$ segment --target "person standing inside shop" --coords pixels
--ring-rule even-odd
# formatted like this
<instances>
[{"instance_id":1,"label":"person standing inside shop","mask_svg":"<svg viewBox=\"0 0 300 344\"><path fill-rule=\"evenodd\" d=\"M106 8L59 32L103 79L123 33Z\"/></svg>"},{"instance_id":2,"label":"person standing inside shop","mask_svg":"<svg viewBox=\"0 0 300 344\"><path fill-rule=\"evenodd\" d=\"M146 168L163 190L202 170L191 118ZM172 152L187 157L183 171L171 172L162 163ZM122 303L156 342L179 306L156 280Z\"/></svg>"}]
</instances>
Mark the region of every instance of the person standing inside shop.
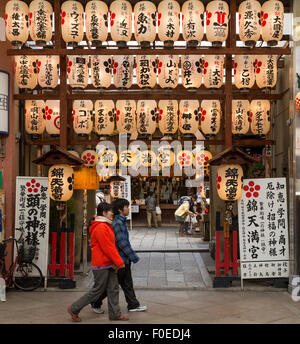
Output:
<instances>
[{"instance_id":1,"label":"person standing inside shop","mask_svg":"<svg viewBox=\"0 0 300 344\"><path fill-rule=\"evenodd\" d=\"M108 304L109 320L128 320L128 316L122 316L119 304L119 286L117 276L117 272L124 269L125 265L115 245L115 235L112 226L111 226L113 218L113 207L107 203L100 203L97 208L97 216L91 224L89 230L91 238L92 264L92 269L94 277L94 284L93 288L70 306L66 309L71 316L73 321L80 323L81 319L78 315L83 308L92 302L94 302L105 292L108 297Z\"/></svg>"},{"instance_id":2,"label":"person standing inside shop","mask_svg":"<svg viewBox=\"0 0 300 344\"><path fill-rule=\"evenodd\" d=\"M124 293L127 304L127 307L130 312L140 312L148 310L146 306L141 306L139 302L136 297L134 289L133 284L131 269L131 263L137 263L140 259L132 248L129 239L129 235L126 222L126 218L129 214L129 203L127 199L119 198L113 202L113 207L115 216L112 225L115 234L116 246L125 264L125 269L120 269L118 272L118 281L121 286ZM105 291L99 298L96 302L91 303L92 308L95 312L99 314L104 313L101 309L102 301L107 295Z\"/></svg>"},{"instance_id":3,"label":"person standing inside shop","mask_svg":"<svg viewBox=\"0 0 300 344\"><path fill-rule=\"evenodd\" d=\"M146 205L147 218L148 228L151 228L151 221L153 217L155 228L158 228L156 212L156 206L157 204L155 196L154 197L153 192L149 192L148 196L145 201Z\"/></svg>"},{"instance_id":4,"label":"person standing inside shop","mask_svg":"<svg viewBox=\"0 0 300 344\"><path fill-rule=\"evenodd\" d=\"M188 226L189 222L185 221L185 220L188 215L193 216L197 216L198 214L199 213L193 211L193 206L194 204L197 200L197 195L194 195L190 196L182 196L179 200L178 205L179 203L179 206L175 212L175 217L176 221L180 223L179 235L180 234L184 234L188 235L190 234L188 231Z\"/></svg>"}]
</instances>

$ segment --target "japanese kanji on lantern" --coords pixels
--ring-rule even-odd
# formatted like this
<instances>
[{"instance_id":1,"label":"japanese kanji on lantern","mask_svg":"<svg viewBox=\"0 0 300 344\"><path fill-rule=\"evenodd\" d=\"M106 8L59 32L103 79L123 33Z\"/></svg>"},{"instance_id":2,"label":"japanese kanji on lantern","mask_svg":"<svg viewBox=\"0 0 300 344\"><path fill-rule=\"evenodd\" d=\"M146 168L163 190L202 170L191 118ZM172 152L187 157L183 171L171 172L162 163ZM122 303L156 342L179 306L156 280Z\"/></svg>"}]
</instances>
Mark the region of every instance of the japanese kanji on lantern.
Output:
<instances>
[{"instance_id":1,"label":"japanese kanji on lantern","mask_svg":"<svg viewBox=\"0 0 300 344\"><path fill-rule=\"evenodd\" d=\"M21 55L19 56L15 56L15 70L16 82L18 87L24 89L34 89L37 85L37 59L33 56Z\"/></svg>"},{"instance_id":2,"label":"japanese kanji on lantern","mask_svg":"<svg viewBox=\"0 0 300 344\"><path fill-rule=\"evenodd\" d=\"M112 135L114 130L114 118L115 120L114 111L114 107L115 109L114 102L111 100L97 100L95 103L95 131L98 135L102 136L103 135Z\"/></svg>"},{"instance_id":3,"label":"japanese kanji on lantern","mask_svg":"<svg viewBox=\"0 0 300 344\"><path fill-rule=\"evenodd\" d=\"M275 46L281 40L283 35L284 21L284 7L282 2L277 0L268 0L262 5L261 14L262 37L263 41L267 42L269 46Z\"/></svg>"},{"instance_id":4,"label":"japanese kanji on lantern","mask_svg":"<svg viewBox=\"0 0 300 344\"><path fill-rule=\"evenodd\" d=\"M122 196L122 182L120 181L111 181L110 184L110 194L112 198L121 198Z\"/></svg>"},{"instance_id":5,"label":"japanese kanji on lantern","mask_svg":"<svg viewBox=\"0 0 300 344\"><path fill-rule=\"evenodd\" d=\"M64 202L68 201L72 197L73 193L74 173L73 168L66 164L57 164L59 165L54 165L49 169L48 174L48 186L50 198L55 201Z\"/></svg>"},{"instance_id":6,"label":"japanese kanji on lantern","mask_svg":"<svg viewBox=\"0 0 300 344\"><path fill-rule=\"evenodd\" d=\"M36 42L37 45L44 45L52 39L52 16L53 10L52 5L48 1L42 0L35 0L30 3L29 8L29 26L31 39Z\"/></svg>"},{"instance_id":7,"label":"japanese kanji on lantern","mask_svg":"<svg viewBox=\"0 0 300 344\"><path fill-rule=\"evenodd\" d=\"M178 104L177 100L160 100L158 104L159 114L158 121L159 125L159 129L163 135L167 135L174 134L178 129Z\"/></svg>"},{"instance_id":8,"label":"japanese kanji on lantern","mask_svg":"<svg viewBox=\"0 0 300 344\"><path fill-rule=\"evenodd\" d=\"M249 130L250 104L248 100L233 100L232 103L232 134L237 135L243 135L247 134Z\"/></svg>"},{"instance_id":9,"label":"japanese kanji on lantern","mask_svg":"<svg viewBox=\"0 0 300 344\"><path fill-rule=\"evenodd\" d=\"M197 100L193 100L189 99L191 100L181 100L179 104L179 129L182 134L195 134L199 127L199 101Z\"/></svg>"},{"instance_id":10,"label":"japanese kanji on lantern","mask_svg":"<svg viewBox=\"0 0 300 344\"><path fill-rule=\"evenodd\" d=\"M93 45L97 46L101 46L102 42L106 41L108 34L108 7L104 1L95 0L93 1L88 1L85 8L86 30L86 36L88 41L92 42Z\"/></svg>"},{"instance_id":11,"label":"japanese kanji on lantern","mask_svg":"<svg viewBox=\"0 0 300 344\"><path fill-rule=\"evenodd\" d=\"M157 158L155 153L153 151L149 150L144 150L146 151L141 151L139 158L141 165L145 167L150 167L154 165L156 161Z\"/></svg>"},{"instance_id":12,"label":"japanese kanji on lantern","mask_svg":"<svg viewBox=\"0 0 300 344\"><path fill-rule=\"evenodd\" d=\"M59 135L60 133L60 104L59 100L47 100L45 103L45 113L46 127L46 131L49 135L54 136L54 137Z\"/></svg>"},{"instance_id":13,"label":"japanese kanji on lantern","mask_svg":"<svg viewBox=\"0 0 300 344\"><path fill-rule=\"evenodd\" d=\"M255 82L255 69L254 65L255 61L255 57L252 55L235 55L234 60L234 80L235 86L239 89L249 89L253 87Z\"/></svg>"},{"instance_id":14,"label":"japanese kanji on lantern","mask_svg":"<svg viewBox=\"0 0 300 344\"><path fill-rule=\"evenodd\" d=\"M137 130L140 134L145 135L150 135L154 134L155 131L157 126L157 104L155 100L139 100L137 103Z\"/></svg>"},{"instance_id":15,"label":"japanese kanji on lantern","mask_svg":"<svg viewBox=\"0 0 300 344\"><path fill-rule=\"evenodd\" d=\"M176 88L178 84L179 80L179 56L177 55L160 55L158 58L158 82L160 86L160 87L168 89Z\"/></svg>"},{"instance_id":16,"label":"japanese kanji on lantern","mask_svg":"<svg viewBox=\"0 0 300 344\"><path fill-rule=\"evenodd\" d=\"M136 102L133 100L117 100L116 105L116 123L118 132L121 133L131 134L136 131Z\"/></svg>"},{"instance_id":17,"label":"japanese kanji on lantern","mask_svg":"<svg viewBox=\"0 0 300 344\"><path fill-rule=\"evenodd\" d=\"M106 55L94 55L92 56L91 57L91 77L92 85L96 88L102 89L104 88L108 88L111 84L112 74L111 76L112 56Z\"/></svg>"},{"instance_id":18,"label":"japanese kanji on lantern","mask_svg":"<svg viewBox=\"0 0 300 344\"><path fill-rule=\"evenodd\" d=\"M21 46L27 41L29 33L28 26L28 14L29 10L27 4L23 1L15 0L11 0L6 3L5 9L5 20L6 36L7 40L11 42L15 46Z\"/></svg>"},{"instance_id":19,"label":"japanese kanji on lantern","mask_svg":"<svg viewBox=\"0 0 300 344\"><path fill-rule=\"evenodd\" d=\"M215 0L217 1L212 1L207 4L206 11L206 34L207 40L215 46L221 46L224 41L226 41L228 35L229 5L224 1L219 1Z\"/></svg>"},{"instance_id":20,"label":"japanese kanji on lantern","mask_svg":"<svg viewBox=\"0 0 300 344\"><path fill-rule=\"evenodd\" d=\"M156 6L150 1L140 1L135 4L134 10L134 32L135 38L137 42L141 43L142 46L150 46L150 43L154 41L156 36Z\"/></svg>"},{"instance_id":21,"label":"japanese kanji on lantern","mask_svg":"<svg viewBox=\"0 0 300 344\"><path fill-rule=\"evenodd\" d=\"M59 56L54 55L51 55L47 56L39 56L37 61L38 65L37 69L38 71L38 82L41 87L45 89L53 89L57 86L59 77Z\"/></svg>"},{"instance_id":22,"label":"japanese kanji on lantern","mask_svg":"<svg viewBox=\"0 0 300 344\"><path fill-rule=\"evenodd\" d=\"M184 151L180 151L177 153L177 157L176 160L178 165L183 167L187 167L192 165L193 163L194 157L192 152L187 150L182 150Z\"/></svg>"},{"instance_id":23,"label":"japanese kanji on lantern","mask_svg":"<svg viewBox=\"0 0 300 344\"><path fill-rule=\"evenodd\" d=\"M83 151L81 154L81 158L84 162L84 166L90 168L95 167L98 161L98 155L96 151L91 149L90 149Z\"/></svg>"},{"instance_id":24,"label":"japanese kanji on lantern","mask_svg":"<svg viewBox=\"0 0 300 344\"><path fill-rule=\"evenodd\" d=\"M116 0L111 3L110 8L110 24L111 34L112 40L116 42L120 46L126 46L127 42L131 40L132 32L132 7L129 1L123 0Z\"/></svg>"},{"instance_id":25,"label":"japanese kanji on lantern","mask_svg":"<svg viewBox=\"0 0 300 344\"><path fill-rule=\"evenodd\" d=\"M180 32L180 6L178 2L173 0L164 0L159 3L158 8L158 34L159 40L163 42L167 46L173 46L174 42L178 40Z\"/></svg>"},{"instance_id":26,"label":"japanese kanji on lantern","mask_svg":"<svg viewBox=\"0 0 300 344\"><path fill-rule=\"evenodd\" d=\"M25 103L25 131L29 134L34 138L39 138L39 136L43 133L45 129L45 125L44 110L45 105L44 101L40 100L26 100Z\"/></svg>"},{"instance_id":27,"label":"japanese kanji on lantern","mask_svg":"<svg viewBox=\"0 0 300 344\"><path fill-rule=\"evenodd\" d=\"M243 174L243 170L241 166L237 164L223 164L218 166L217 175L217 189L218 195L222 200L227 201L233 201L237 200L241 197L242 193Z\"/></svg>"},{"instance_id":28,"label":"japanese kanji on lantern","mask_svg":"<svg viewBox=\"0 0 300 344\"><path fill-rule=\"evenodd\" d=\"M62 37L65 42L72 46L76 46L83 40L84 30L84 23L83 21L84 9L79 1L65 1L61 7L61 25Z\"/></svg>"},{"instance_id":29,"label":"japanese kanji on lantern","mask_svg":"<svg viewBox=\"0 0 300 344\"><path fill-rule=\"evenodd\" d=\"M270 113L270 101L268 100L252 100L250 106L250 116L251 130L254 135L265 135L269 133L270 129L271 122L270 121L271 114Z\"/></svg>"},{"instance_id":30,"label":"japanese kanji on lantern","mask_svg":"<svg viewBox=\"0 0 300 344\"><path fill-rule=\"evenodd\" d=\"M73 103L73 127L74 131L77 135L82 136L88 135L92 132L93 126L92 116L93 108L93 102L90 100L75 100Z\"/></svg>"},{"instance_id":31,"label":"japanese kanji on lantern","mask_svg":"<svg viewBox=\"0 0 300 344\"><path fill-rule=\"evenodd\" d=\"M198 55L182 55L181 58L181 70L182 84L185 88L190 89L195 89L200 87L202 83L203 61L202 57Z\"/></svg>"},{"instance_id":32,"label":"japanese kanji on lantern","mask_svg":"<svg viewBox=\"0 0 300 344\"><path fill-rule=\"evenodd\" d=\"M159 165L163 168L170 167L174 165L175 160L175 156L173 151L169 149L166 148L159 151L158 158Z\"/></svg>"},{"instance_id":33,"label":"japanese kanji on lantern","mask_svg":"<svg viewBox=\"0 0 300 344\"><path fill-rule=\"evenodd\" d=\"M137 163L137 154L135 151L131 150L124 150L119 153L119 161L122 166L124 166L128 167L133 166Z\"/></svg>"},{"instance_id":34,"label":"japanese kanji on lantern","mask_svg":"<svg viewBox=\"0 0 300 344\"><path fill-rule=\"evenodd\" d=\"M189 45L193 46L197 46L198 43L202 41L204 34L204 7L203 3L199 0L191 0L189 1L185 1L182 7L182 24L183 38Z\"/></svg>"},{"instance_id":35,"label":"japanese kanji on lantern","mask_svg":"<svg viewBox=\"0 0 300 344\"><path fill-rule=\"evenodd\" d=\"M204 86L207 88L217 89L221 87L223 85L224 63L224 55L206 55L203 59L203 67L204 65L203 74L203 78Z\"/></svg>"},{"instance_id":36,"label":"japanese kanji on lantern","mask_svg":"<svg viewBox=\"0 0 300 344\"><path fill-rule=\"evenodd\" d=\"M277 79L277 55L262 55L257 57L255 61L256 75L256 82L258 87L263 89L264 88L272 88L276 85Z\"/></svg>"},{"instance_id":37,"label":"japanese kanji on lantern","mask_svg":"<svg viewBox=\"0 0 300 344\"><path fill-rule=\"evenodd\" d=\"M156 56L154 55L137 55L136 58L136 73L137 85L141 88L153 88L156 86L157 76L157 68Z\"/></svg>"},{"instance_id":38,"label":"japanese kanji on lantern","mask_svg":"<svg viewBox=\"0 0 300 344\"><path fill-rule=\"evenodd\" d=\"M87 55L82 55L78 56L74 55L71 55L67 57L67 67L68 79L69 83L72 88L80 90L85 88L88 84L89 74L88 63L89 65L89 56Z\"/></svg>"},{"instance_id":39,"label":"japanese kanji on lantern","mask_svg":"<svg viewBox=\"0 0 300 344\"><path fill-rule=\"evenodd\" d=\"M220 101L218 100L203 100L201 103L201 109L200 107L201 117L201 131L202 131L204 135L214 135L218 134L220 129L221 115L221 108Z\"/></svg>"},{"instance_id":40,"label":"japanese kanji on lantern","mask_svg":"<svg viewBox=\"0 0 300 344\"><path fill-rule=\"evenodd\" d=\"M117 55L113 57L113 81L116 88L125 89L127 89L131 87L133 80L134 57L133 55L132 55Z\"/></svg>"},{"instance_id":41,"label":"japanese kanji on lantern","mask_svg":"<svg viewBox=\"0 0 300 344\"><path fill-rule=\"evenodd\" d=\"M117 160L118 160L118 156L116 152L112 150L104 150L99 156L99 163L101 167L107 167L116 166Z\"/></svg>"},{"instance_id":42,"label":"japanese kanji on lantern","mask_svg":"<svg viewBox=\"0 0 300 344\"><path fill-rule=\"evenodd\" d=\"M261 33L261 7L260 3L256 0L246 0L241 3L239 7L239 36L241 41L245 42L245 46L253 46L259 40Z\"/></svg>"}]
</instances>

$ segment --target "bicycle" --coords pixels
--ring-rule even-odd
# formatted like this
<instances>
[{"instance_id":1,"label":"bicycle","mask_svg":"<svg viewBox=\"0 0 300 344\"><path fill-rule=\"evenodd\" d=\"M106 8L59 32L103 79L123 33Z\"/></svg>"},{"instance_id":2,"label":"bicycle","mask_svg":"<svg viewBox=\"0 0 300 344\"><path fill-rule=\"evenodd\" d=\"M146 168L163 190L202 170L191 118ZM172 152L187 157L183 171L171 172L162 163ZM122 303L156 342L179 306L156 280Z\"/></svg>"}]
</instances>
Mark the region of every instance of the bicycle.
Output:
<instances>
[{"instance_id":1,"label":"bicycle","mask_svg":"<svg viewBox=\"0 0 300 344\"><path fill-rule=\"evenodd\" d=\"M21 236L17 241L14 237L10 237L7 239L0 242L0 277L3 277L5 281L7 287L15 287L24 291L32 291L40 287L43 279L42 273L38 266L32 262L35 254L35 249L30 251L29 255L24 248L24 241L22 240L23 232ZM16 244L17 254L14 260L10 266L8 270L6 270L5 261L5 256L7 255L6 248L8 242L15 242Z\"/></svg>"}]
</instances>

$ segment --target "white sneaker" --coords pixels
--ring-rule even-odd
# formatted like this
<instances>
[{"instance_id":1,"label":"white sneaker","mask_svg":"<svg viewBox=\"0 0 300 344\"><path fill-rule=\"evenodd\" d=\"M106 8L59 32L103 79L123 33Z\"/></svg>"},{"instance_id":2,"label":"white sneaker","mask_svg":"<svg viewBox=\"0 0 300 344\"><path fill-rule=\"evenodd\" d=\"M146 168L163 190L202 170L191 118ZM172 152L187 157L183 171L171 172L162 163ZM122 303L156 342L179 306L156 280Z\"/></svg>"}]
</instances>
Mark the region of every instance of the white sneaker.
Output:
<instances>
[{"instance_id":1,"label":"white sneaker","mask_svg":"<svg viewBox=\"0 0 300 344\"><path fill-rule=\"evenodd\" d=\"M147 310L147 306L138 306L137 308L133 309L129 309L129 312L142 312Z\"/></svg>"},{"instance_id":2,"label":"white sneaker","mask_svg":"<svg viewBox=\"0 0 300 344\"><path fill-rule=\"evenodd\" d=\"M91 306L92 309L95 313L100 314L104 314L104 310L103 310L100 308L94 308Z\"/></svg>"}]
</instances>

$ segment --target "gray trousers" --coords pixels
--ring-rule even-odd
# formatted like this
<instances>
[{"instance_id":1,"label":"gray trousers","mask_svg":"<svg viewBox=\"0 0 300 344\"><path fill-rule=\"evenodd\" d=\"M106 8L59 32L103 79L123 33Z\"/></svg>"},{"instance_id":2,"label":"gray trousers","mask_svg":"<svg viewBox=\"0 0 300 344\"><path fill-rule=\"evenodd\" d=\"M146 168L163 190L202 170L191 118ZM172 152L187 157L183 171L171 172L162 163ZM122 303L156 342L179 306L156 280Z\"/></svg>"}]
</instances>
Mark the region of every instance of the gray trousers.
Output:
<instances>
[{"instance_id":1,"label":"gray trousers","mask_svg":"<svg viewBox=\"0 0 300 344\"><path fill-rule=\"evenodd\" d=\"M71 305L71 309L73 313L78 315L82 308L89 304L97 301L102 294L106 291L107 296L109 319L112 320L119 318L121 316L121 312L119 304L119 285L118 281L117 274L111 267L110 269L100 270L93 270L94 280L94 285L92 289Z\"/></svg>"}]
</instances>

